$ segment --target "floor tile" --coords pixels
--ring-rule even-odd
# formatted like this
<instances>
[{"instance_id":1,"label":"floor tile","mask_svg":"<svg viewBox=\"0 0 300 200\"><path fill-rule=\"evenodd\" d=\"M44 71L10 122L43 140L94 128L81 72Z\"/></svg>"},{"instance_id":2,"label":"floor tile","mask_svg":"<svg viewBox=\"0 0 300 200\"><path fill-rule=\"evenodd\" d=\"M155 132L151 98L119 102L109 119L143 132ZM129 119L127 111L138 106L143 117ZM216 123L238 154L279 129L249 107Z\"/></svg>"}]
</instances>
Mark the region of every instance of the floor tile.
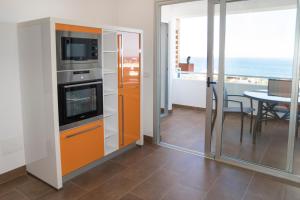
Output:
<instances>
[{"instance_id":1,"label":"floor tile","mask_svg":"<svg viewBox=\"0 0 300 200\"><path fill-rule=\"evenodd\" d=\"M162 199L163 200L200 200L204 198L204 194L206 194L202 191L195 189L178 184L177 184L171 188Z\"/></svg>"},{"instance_id":2,"label":"floor tile","mask_svg":"<svg viewBox=\"0 0 300 200\"><path fill-rule=\"evenodd\" d=\"M79 198L85 194L86 192L86 191L77 186L70 182L66 183L64 183L64 188L58 191L55 190L48 193L44 196L38 199L41 200L74 200Z\"/></svg>"},{"instance_id":3,"label":"floor tile","mask_svg":"<svg viewBox=\"0 0 300 200\"><path fill-rule=\"evenodd\" d=\"M136 184L136 182L122 176L118 175L116 176L115 176L111 179L100 186L81 197L80 200L97 200L101 199L110 200L116 200L120 198L133 188Z\"/></svg>"},{"instance_id":4,"label":"floor tile","mask_svg":"<svg viewBox=\"0 0 300 200\"><path fill-rule=\"evenodd\" d=\"M125 169L125 167L119 164L112 162L108 161L104 163L81 175L73 179L72 180L73 183L77 185L86 190L91 190L102 184L106 181L112 177L116 175Z\"/></svg>"},{"instance_id":5,"label":"floor tile","mask_svg":"<svg viewBox=\"0 0 300 200\"><path fill-rule=\"evenodd\" d=\"M144 158L148 155L155 151L155 148L154 148L150 146L145 146L147 145L140 147L136 147L112 159L112 161L120 164L124 166L129 166L134 164L140 160Z\"/></svg>"},{"instance_id":6,"label":"floor tile","mask_svg":"<svg viewBox=\"0 0 300 200\"><path fill-rule=\"evenodd\" d=\"M17 189L18 190L22 192L26 196L30 199L33 200L37 199L41 197L47 193L54 190L54 189L45 183L44 183L37 179L33 177L30 177L29 181L28 181L25 183L16 187Z\"/></svg>"},{"instance_id":7,"label":"floor tile","mask_svg":"<svg viewBox=\"0 0 300 200\"><path fill-rule=\"evenodd\" d=\"M149 200L154 200L162 198L168 191L172 186L180 181L180 177L179 174L174 173L169 170L163 169L161 169L156 172L145 181L133 189L132 193L144 199Z\"/></svg>"},{"instance_id":8,"label":"floor tile","mask_svg":"<svg viewBox=\"0 0 300 200\"><path fill-rule=\"evenodd\" d=\"M293 186L289 185L285 185L284 187L284 191L283 200L300 200L300 188L298 187Z\"/></svg>"},{"instance_id":9,"label":"floor tile","mask_svg":"<svg viewBox=\"0 0 300 200\"><path fill-rule=\"evenodd\" d=\"M29 182L29 178L26 174L25 176L22 176L15 179L11 181L0 185L0 196L13 190L18 186L27 182L28 180Z\"/></svg>"},{"instance_id":10,"label":"floor tile","mask_svg":"<svg viewBox=\"0 0 300 200\"><path fill-rule=\"evenodd\" d=\"M121 198L119 199L122 200L143 200L143 199L136 196L132 194L127 194Z\"/></svg>"},{"instance_id":11,"label":"floor tile","mask_svg":"<svg viewBox=\"0 0 300 200\"><path fill-rule=\"evenodd\" d=\"M2 196L0 196L0 200L29 200L29 199L19 192L15 190L13 191L11 191Z\"/></svg>"},{"instance_id":12,"label":"floor tile","mask_svg":"<svg viewBox=\"0 0 300 200\"><path fill-rule=\"evenodd\" d=\"M232 167L228 167L224 166L226 167L219 177L215 180L215 182L209 190L207 194L205 199L208 200L222 199L223 200L238 200L242 199L247 190L250 183L254 174L250 171L244 170Z\"/></svg>"},{"instance_id":13,"label":"floor tile","mask_svg":"<svg viewBox=\"0 0 300 200\"><path fill-rule=\"evenodd\" d=\"M259 174L255 174L250 184L247 192L245 196L248 198L247 196L250 194L250 196L255 196L256 198L260 198L266 200L277 200L283 199L284 195L284 184L274 180L270 177L265 175Z\"/></svg>"}]
</instances>

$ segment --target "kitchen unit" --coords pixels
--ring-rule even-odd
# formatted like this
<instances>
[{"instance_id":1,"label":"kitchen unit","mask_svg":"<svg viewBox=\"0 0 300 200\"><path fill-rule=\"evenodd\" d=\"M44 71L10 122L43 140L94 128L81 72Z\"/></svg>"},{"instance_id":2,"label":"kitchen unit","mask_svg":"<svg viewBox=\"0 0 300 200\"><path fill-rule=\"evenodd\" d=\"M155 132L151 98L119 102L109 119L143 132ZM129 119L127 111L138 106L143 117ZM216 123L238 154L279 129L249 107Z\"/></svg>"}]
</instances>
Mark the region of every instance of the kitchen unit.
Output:
<instances>
[{"instance_id":1,"label":"kitchen unit","mask_svg":"<svg viewBox=\"0 0 300 200\"><path fill-rule=\"evenodd\" d=\"M85 168L89 169L99 163L101 158L113 156L136 143L142 146L143 142L141 111L142 99L142 31L128 28L105 26L97 24L82 23L56 18L46 18L27 22L19 23L18 27L22 98L24 125L25 155L27 171L45 182L58 189L62 187L65 177L83 172Z\"/></svg>"}]
</instances>

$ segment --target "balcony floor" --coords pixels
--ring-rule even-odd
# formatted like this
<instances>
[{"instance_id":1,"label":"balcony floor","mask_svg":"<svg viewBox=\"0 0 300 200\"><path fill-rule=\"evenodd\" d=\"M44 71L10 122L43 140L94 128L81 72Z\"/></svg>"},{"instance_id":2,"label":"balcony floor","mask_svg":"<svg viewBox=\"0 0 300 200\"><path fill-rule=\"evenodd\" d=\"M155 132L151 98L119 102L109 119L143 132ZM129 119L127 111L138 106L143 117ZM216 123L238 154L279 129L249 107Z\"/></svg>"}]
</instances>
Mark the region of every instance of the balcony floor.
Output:
<instances>
[{"instance_id":1,"label":"balcony floor","mask_svg":"<svg viewBox=\"0 0 300 200\"><path fill-rule=\"evenodd\" d=\"M222 141L222 154L231 157L257 163L279 169L285 169L287 156L288 130L288 121L284 120L271 120L264 124L263 122L261 134L258 134L256 144L253 144L253 138L251 133L250 135L250 118L246 115L244 123L244 129L243 142L240 144L240 116L237 114L227 114L225 118ZM181 147L200 152L204 152L205 124L205 111L203 111L187 108L181 108L175 107L170 115L162 119L161 126L161 138L163 142ZM300 137L297 137L295 144L295 158L294 162L295 173L300 174Z\"/></svg>"}]
</instances>

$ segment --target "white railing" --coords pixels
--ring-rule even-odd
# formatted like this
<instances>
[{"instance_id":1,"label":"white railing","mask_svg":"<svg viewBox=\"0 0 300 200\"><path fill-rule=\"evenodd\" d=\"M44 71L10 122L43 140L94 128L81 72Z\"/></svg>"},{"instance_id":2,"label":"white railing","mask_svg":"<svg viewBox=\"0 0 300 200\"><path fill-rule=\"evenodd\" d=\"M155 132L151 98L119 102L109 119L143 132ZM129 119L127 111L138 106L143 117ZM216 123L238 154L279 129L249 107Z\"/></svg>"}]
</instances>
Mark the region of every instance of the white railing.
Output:
<instances>
[{"instance_id":1,"label":"white railing","mask_svg":"<svg viewBox=\"0 0 300 200\"><path fill-rule=\"evenodd\" d=\"M263 76L259 76L243 75L229 74L225 74L225 82L245 83L252 84L267 85L268 83L268 79L272 78L273 79L282 79L286 77L277 77L271 76L273 77ZM188 80L206 80L206 78L207 74L202 72L186 72L182 71L177 73L176 74L176 78ZM215 73L214 75L214 79L217 80L218 74L219 73Z\"/></svg>"},{"instance_id":2,"label":"white railing","mask_svg":"<svg viewBox=\"0 0 300 200\"><path fill-rule=\"evenodd\" d=\"M179 77L173 78L172 89L171 100L173 104L180 104L190 106L205 108L206 106L206 73L187 73L181 72ZM241 76L235 75L226 75L225 80L225 87L228 94L243 95L245 91L267 89L268 77ZM242 101L245 107L250 106L249 99L245 98L236 98L236 100ZM257 106L256 102L254 102L255 109ZM217 78L217 74L215 74L215 81Z\"/></svg>"}]
</instances>

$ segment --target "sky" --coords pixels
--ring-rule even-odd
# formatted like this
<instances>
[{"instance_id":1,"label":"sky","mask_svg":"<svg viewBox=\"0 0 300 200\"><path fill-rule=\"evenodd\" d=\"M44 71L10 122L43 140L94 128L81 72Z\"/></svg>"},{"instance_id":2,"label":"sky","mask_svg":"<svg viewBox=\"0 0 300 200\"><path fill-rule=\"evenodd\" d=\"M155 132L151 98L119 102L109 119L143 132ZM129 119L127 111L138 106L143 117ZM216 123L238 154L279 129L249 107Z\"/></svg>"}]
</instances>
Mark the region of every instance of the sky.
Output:
<instances>
[{"instance_id":1,"label":"sky","mask_svg":"<svg viewBox=\"0 0 300 200\"><path fill-rule=\"evenodd\" d=\"M235 14L227 15L226 30L226 58L292 58L294 50L295 27L296 21L296 9L291 9L287 10L281 10L240 14ZM206 57L207 41L207 17L196 17L192 18L182 18L181 21L180 52L182 59L188 56L197 57ZM218 44L219 20L217 16L215 19L215 41L214 54L218 55Z\"/></svg>"}]
</instances>

